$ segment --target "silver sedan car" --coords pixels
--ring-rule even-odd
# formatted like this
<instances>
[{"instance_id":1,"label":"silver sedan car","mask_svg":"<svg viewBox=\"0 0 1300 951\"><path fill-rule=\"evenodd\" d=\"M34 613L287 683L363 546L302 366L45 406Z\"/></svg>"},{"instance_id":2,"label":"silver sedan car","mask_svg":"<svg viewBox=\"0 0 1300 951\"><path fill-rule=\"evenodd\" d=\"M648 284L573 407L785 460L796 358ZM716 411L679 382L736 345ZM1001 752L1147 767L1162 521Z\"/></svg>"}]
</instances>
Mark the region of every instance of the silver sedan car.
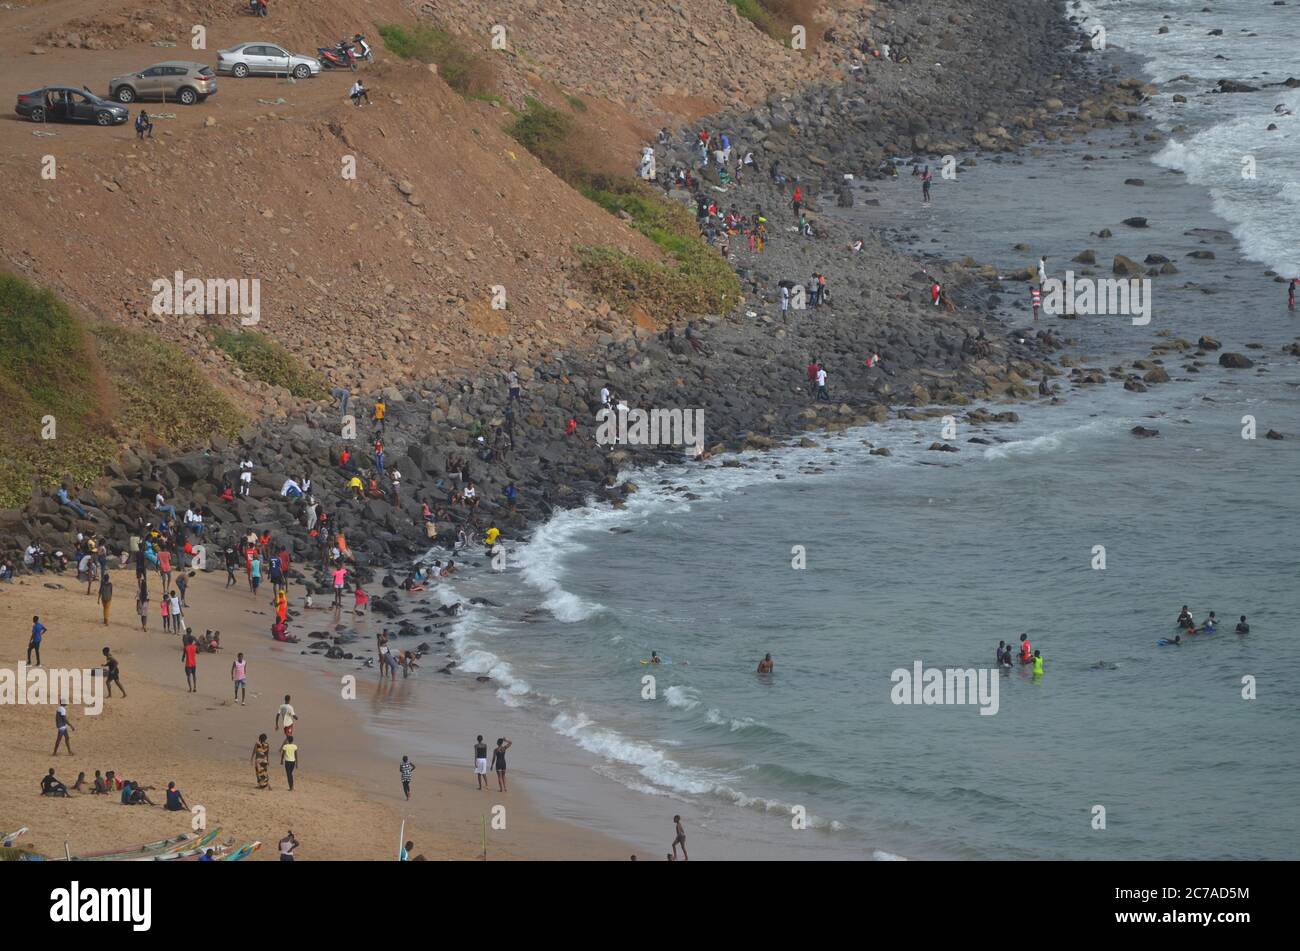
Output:
<instances>
[{"instance_id":1,"label":"silver sedan car","mask_svg":"<svg viewBox=\"0 0 1300 951\"><path fill-rule=\"evenodd\" d=\"M274 75L291 75L298 79L304 79L319 73L322 67L315 58L299 54L294 54L275 44L263 42L247 42L218 52L217 72L240 78L253 74Z\"/></svg>"}]
</instances>

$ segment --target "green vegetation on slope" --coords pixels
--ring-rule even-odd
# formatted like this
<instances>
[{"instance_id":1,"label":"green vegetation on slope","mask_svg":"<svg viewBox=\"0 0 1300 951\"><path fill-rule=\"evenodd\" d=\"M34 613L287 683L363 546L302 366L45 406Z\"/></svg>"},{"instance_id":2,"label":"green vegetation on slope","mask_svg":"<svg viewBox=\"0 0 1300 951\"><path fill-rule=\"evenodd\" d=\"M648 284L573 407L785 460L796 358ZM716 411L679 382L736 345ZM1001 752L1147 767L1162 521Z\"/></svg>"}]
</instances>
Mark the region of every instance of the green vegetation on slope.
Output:
<instances>
[{"instance_id":1,"label":"green vegetation on slope","mask_svg":"<svg viewBox=\"0 0 1300 951\"><path fill-rule=\"evenodd\" d=\"M676 263L672 266L644 261L611 248L583 248L584 269L596 290L612 301L637 301L652 311L661 309L677 315L688 313L725 313L737 304L742 295L738 277L722 256L702 240L688 208L664 198L638 181L614 182L603 180L590 182L579 187L585 196L614 215L628 214L632 226L669 254Z\"/></svg>"},{"instance_id":2,"label":"green vegetation on slope","mask_svg":"<svg viewBox=\"0 0 1300 951\"><path fill-rule=\"evenodd\" d=\"M740 300L740 282L726 261L699 237L698 230L688 210L634 179L617 179L592 173L586 168L572 117L531 97L506 131L551 170L592 201L614 215L627 214L632 226L668 253L675 263L669 265L646 261L610 247L582 248L583 269L595 292L616 303L637 302L648 310L677 316L688 313L724 313Z\"/></svg>"},{"instance_id":3,"label":"green vegetation on slope","mask_svg":"<svg viewBox=\"0 0 1300 951\"><path fill-rule=\"evenodd\" d=\"M224 394L204 378L198 366L178 347L146 333L107 325L98 325L91 330L98 345L99 357L117 394L115 420L118 429L143 441L158 445L181 446L197 443L217 434L230 438L237 434L248 420Z\"/></svg>"},{"instance_id":4,"label":"green vegetation on slope","mask_svg":"<svg viewBox=\"0 0 1300 951\"><path fill-rule=\"evenodd\" d=\"M215 434L234 435L246 421L230 401L203 378L198 366L181 350L146 333L109 326L86 328L57 296L16 276L0 274L0 401L7 411L0 421L0 509L25 506L34 483L44 490L55 489L65 477L83 486L92 483L114 457L120 443L185 445L200 442Z\"/></svg>"},{"instance_id":5,"label":"green vegetation on slope","mask_svg":"<svg viewBox=\"0 0 1300 951\"><path fill-rule=\"evenodd\" d=\"M322 375L303 366L297 358L285 348L268 337L255 331L234 331L214 327L209 333L215 345L226 353L250 377L265 383L282 387L296 397L319 400L329 398L329 385Z\"/></svg>"},{"instance_id":6,"label":"green vegetation on slope","mask_svg":"<svg viewBox=\"0 0 1300 951\"><path fill-rule=\"evenodd\" d=\"M396 25L383 25L378 28L387 50L400 57L438 66L438 73L449 86L465 97L490 99L495 77L489 59L466 46L461 40L433 26L424 25L408 28Z\"/></svg>"},{"instance_id":7,"label":"green vegetation on slope","mask_svg":"<svg viewBox=\"0 0 1300 951\"><path fill-rule=\"evenodd\" d=\"M14 275L0 274L0 398L6 410L0 425L0 508L25 505L35 479L43 488L55 487L64 473L79 481L88 481L97 475L114 450L104 413L105 389L92 349L81 324L52 292L39 288Z\"/></svg>"}]
</instances>

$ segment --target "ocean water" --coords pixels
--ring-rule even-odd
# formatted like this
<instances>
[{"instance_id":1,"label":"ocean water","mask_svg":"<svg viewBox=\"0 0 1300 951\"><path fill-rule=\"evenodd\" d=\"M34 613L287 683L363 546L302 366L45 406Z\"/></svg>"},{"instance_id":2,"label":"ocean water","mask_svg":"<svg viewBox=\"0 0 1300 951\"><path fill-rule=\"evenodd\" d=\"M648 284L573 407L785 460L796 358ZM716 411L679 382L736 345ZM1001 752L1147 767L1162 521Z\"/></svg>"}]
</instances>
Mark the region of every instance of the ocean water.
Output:
<instances>
[{"instance_id":1,"label":"ocean water","mask_svg":"<svg viewBox=\"0 0 1300 951\"><path fill-rule=\"evenodd\" d=\"M744 469L666 467L629 474L641 487L623 511L592 507L561 513L511 553L506 572L439 590L440 600L483 593L497 604L461 618L453 634L464 670L489 675L503 716L534 731L514 763L527 762L559 815L633 837L675 811L707 834L705 858L1295 858L1300 825L1295 730L1300 708L1299 602L1294 534L1300 509L1300 364L1281 349L1300 335L1300 318L1285 309L1285 289L1263 272L1295 263L1300 241L1293 207L1285 221L1229 177L1235 124L1265 119L1277 95L1211 98L1159 123L1188 127L1152 150L1111 133L1023 160L983 161L953 182L935 181L935 203L922 209L907 178L879 186L880 208L858 208L862 224L914 237L914 250L1022 268L1044 253L1058 275L1077 251L1169 256L1181 273L1156 279L1149 326L1116 317L1044 322L1079 341L1071 351L1092 367L1142 356L1164 336L1213 336L1256 361L1255 370L1183 369L1186 359L1164 358L1174 381L1137 395L1110 384L1021 408L1019 424L957 429L958 454L929 452L941 423L897 421L815 440L819 445L744 456ZM1216 2L1214 15L1189 13L1190 4L1093 1L1115 45L1149 56L1152 78L1284 75L1287 8ZM992 667L996 644L1025 632L1045 657L1045 674L997 673L998 707L895 705L891 675L896 669ZM1257 167L1275 202L1295 201L1294 139L1290 155L1256 147ZM1262 37L1235 44L1236 68L1213 66L1197 37L1216 27L1257 29ZM1221 630L1178 647L1157 647L1185 602L1199 619L1217 611ZM1028 323L1027 290L1010 284L1001 316L1009 329ZM1146 48L1160 22L1171 24L1170 43ZM1243 416L1255 417L1260 439L1242 439ZM776 660L772 677L754 674L765 651ZM1141 232L1118 224L1133 214L1151 219ZM1219 240L1191 229L1230 229L1236 240ZM1136 424L1160 430L1155 440L1129 435ZM1231 633L1240 614L1250 617L1250 636ZM871 456L864 441L891 449L891 457ZM1185 258L1210 247L1213 261Z\"/></svg>"},{"instance_id":2,"label":"ocean water","mask_svg":"<svg viewBox=\"0 0 1300 951\"><path fill-rule=\"evenodd\" d=\"M1247 254L1288 277L1300 276L1300 88L1267 87L1291 77L1300 78L1300 59L1295 50L1300 30L1300 13L1294 3L1276 7L1268 0L1217 0L1213 4L1182 0L1086 0L1073 6L1089 32L1104 25L1108 43L1142 56L1146 77L1168 94L1155 98L1148 109L1162 131L1184 126L1154 158L1159 165L1185 172L1189 181L1207 188L1216 212L1231 223L1233 233ZM1261 87L1261 92L1234 94L1209 93L1219 79L1232 79ZM1187 96L1187 103L1172 103L1175 92ZM1170 28L1167 34L1156 33L1162 25ZM1207 35L1220 28L1223 36Z\"/></svg>"}]
</instances>

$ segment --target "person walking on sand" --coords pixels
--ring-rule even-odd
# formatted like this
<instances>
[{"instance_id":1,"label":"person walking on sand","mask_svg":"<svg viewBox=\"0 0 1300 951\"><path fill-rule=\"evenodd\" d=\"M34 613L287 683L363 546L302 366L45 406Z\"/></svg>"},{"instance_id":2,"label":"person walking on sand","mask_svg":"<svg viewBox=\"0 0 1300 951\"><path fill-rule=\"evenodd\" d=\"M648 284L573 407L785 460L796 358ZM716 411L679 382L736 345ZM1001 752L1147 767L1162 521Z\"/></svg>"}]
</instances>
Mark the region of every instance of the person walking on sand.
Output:
<instances>
[{"instance_id":1,"label":"person walking on sand","mask_svg":"<svg viewBox=\"0 0 1300 951\"><path fill-rule=\"evenodd\" d=\"M267 734L259 734L258 740L251 755L251 761L254 767L256 780L258 789L270 789L269 776L269 746Z\"/></svg>"},{"instance_id":2,"label":"person walking on sand","mask_svg":"<svg viewBox=\"0 0 1300 951\"><path fill-rule=\"evenodd\" d=\"M242 652L238 652L236 659L232 662L231 675L234 686L234 699L242 705L246 705L246 693L247 663Z\"/></svg>"},{"instance_id":3,"label":"person walking on sand","mask_svg":"<svg viewBox=\"0 0 1300 951\"><path fill-rule=\"evenodd\" d=\"M147 630L147 621L149 606L147 594L143 586L137 593L136 607L137 613L140 619L140 626L142 632Z\"/></svg>"},{"instance_id":4,"label":"person walking on sand","mask_svg":"<svg viewBox=\"0 0 1300 951\"><path fill-rule=\"evenodd\" d=\"M299 843L294 836L292 830L289 830L286 836L279 841L279 860L282 862L291 862L295 861L293 852L298 848Z\"/></svg>"},{"instance_id":5,"label":"person walking on sand","mask_svg":"<svg viewBox=\"0 0 1300 951\"><path fill-rule=\"evenodd\" d=\"M113 593L113 586L106 572L101 578L97 599L102 607L103 623L106 627L109 623L110 609Z\"/></svg>"},{"instance_id":6,"label":"person walking on sand","mask_svg":"<svg viewBox=\"0 0 1300 951\"><path fill-rule=\"evenodd\" d=\"M60 743L64 744L69 755L73 755L70 745L70 732L75 732L75 728L71 725L66 708L60 700L56 708L56 743L52 755L57 755Z\"/></svg>"},{"instance_id":7,"label":"person walking on sand","mask_svg":"<svg viewBox=\"0 0 1300 951\"><path fill-rule=\"evenodd\" d=\"M291 793L294 789L294 772L298 764L298 746L290 736L281 746L280 755L280 762L284 765L288 787Z\"/></svg>"},{"instance_id":8,"label":"person walking on sand","mask_svg":"<svg viewBox=\"0 0 1300 951\"><path fill-rule=\"evenodd\" d=\"M408 756L404 755L399 768L402 785L406 801L409 801L411 797L410 790L411 777L414 769L414 764L410 763Z\"/></svg>"},{"instance_id":9,"label":"person walking on sand","mask_svg":"<svg viewBox=\"0 0 1300 951\"><path fill-rule=\"evenodd\" d=\"M488 749L482 735L478 735L474 747L474 768L479 789L485 791L489 789L487 777L488 765Z\"/></svg>"},{"instance_id":10,"label":"person walking on sand","mask_svg":"<svg viewBox=\"0 0 1300 951\"><path fill-rule=\"evenodd\" d=\"M284 695L284 701L278 709L275 724L277 731L281 728L282 721L284 736L288 739L292 738L297 717L294 709L290 702L290 695Z\"/></svg>"},{"instance_id":11,"label":"person walking on sand","mask_svg":"<svg viewBox=\"0 0 1300 951\"><path fill-rule=\"evenodd\" d=\"M32 666L32 657L34 651L36 660L35 666L41 666L40 649L47 628L40 621L39 616L33 616L33 623L27 651L27 666Z\"/></svg>"},{"instance_id":12,"label":"person walking on sand","mask_svg":"<svg viewBox=\"0 0 1300 951\"><path fill-rule=\"evenodd\" d=\"M191 636L186 634L183 639L182 653L183 663L187 684L187 692L197 692L197 641Z\"/></svg>"},{"instance_id":13,"label":"person walking on sand","mask_svg":"<svg viewBox=\"0 0 1300 951\"><path fill-rule=\"evenodd\" d=\"M116 684L123 698L127 697L120 681L120 673L118 661L112 655L109 647L105 646L102 650L105 661L103 669L104 682L107 696L112 697L112 686Z\"/></svg>"},{"instance_id":14,"label":"person walking on sand","mask_svg":"<svg viewBox=\"0 0 1300 951\"><path fill-rule=\"evenodd\" d=\"M512 742L503 737L498 739L497 745L494 751L492 764L498 778L499 792L508 792L506 782L506 770L507 770L505 753L512 746Z\"/></svg>"},{"instance_id":15,"label":"person walking on sand","mask_svg":"<svg viewBox=\"0 0 1300 951\"><path fill-rule=\"evenodd\" d=\"M673 851L671 856L672 860L676 860L677 849L679 844L681 847L683 860L689 860L686 848L686 837L680 815L674 815L673 820L675 827L675 837L672 844Z\"/></svg>"}]
</instances>

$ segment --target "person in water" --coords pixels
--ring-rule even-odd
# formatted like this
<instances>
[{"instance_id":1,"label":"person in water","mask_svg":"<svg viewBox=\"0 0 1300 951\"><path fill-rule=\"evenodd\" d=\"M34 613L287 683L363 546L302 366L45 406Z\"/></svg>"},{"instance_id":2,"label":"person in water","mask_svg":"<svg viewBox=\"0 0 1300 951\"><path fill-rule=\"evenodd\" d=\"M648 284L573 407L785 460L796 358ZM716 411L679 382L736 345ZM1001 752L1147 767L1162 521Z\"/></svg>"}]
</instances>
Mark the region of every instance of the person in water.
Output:
<instances>
[{"instance_id":1,"label":"person in water","mask_svg":"<svg viewBox=\"0 0 1300 951\"><path fill-rule=\"evenodd\" d=\"M1002 666L1006 645L1004 640L1000 640L996 653L996 662L999 667Z\"/></svg>"},{"instance_id":2,"label":"person in water","mask_svg":"<svg viewBox=\"0 0 1300 951\"><path fill-rule=\"evenodd\" d=\"M1041 676L1043 672L1043 659L1039 650L1034 650L1033 655L1033 672L1035 676Z\"/></svg>"},{"instance_id":3,"label":"person in water","mask_svg":"<svg viewBox=\"0 0 1300 951\"><path fill-rule=\"evenodd\" d=\"M650 661L648 661L652 664L659 664L662 662L656 651L652 651Z\"/></svg>"},{"instance_id":4,"label":"person in water","mask_svg":"<svg viewBox=\"0 0 1300 951\"><path fill-rule=\"evenodd\" d=\"M1240 616L1240 620L1235 629L1235 633L1242 635L1249 634L1250 629L1245 615Z\"/></svg>"},{"instance_id":5,"label":"person in water","mask_svg":"<svg viewBox=\"0 0 1300 951\"><path fill-rule=\"evenodd\" d=\"M1215 612L1211 611L1209 614L1208 618L1201 629L1201 633L1212 633L1216 631L1217 627L1217 618Z\"/></svg>"},{"instance_id":6,"label":"person in water","mask_svg":"<svg viewBox=\"0 0 1300 951\"><path fill-rule=\"evenodd\" d=\"M1031 645L1026 634L1022 634L1020 638L1020 661L1022 665L1031 663L1033 658Z\"/></svg>"},{"instance_id":7,"label":"person in water","mask_svg":"<svg viewBox=\"0 0 1300 951\"><path fill-rule=\"evenodd\" d=\"M1176 624L1181 628L1190 630L1195 628L1195 623L1187 605L1183 605Z\"/></svg>"},{"instance_id":8,"label":"person in water","mask_svg":"<svg viewBox=\"0 0 1300 951\"><path fill-rule=\"evenodd\" d=\"M1160 638L1157 642L1158 646L1181 646L1181 635L1176 635L1174 639Z\"/></svg>"},{"instance_id":9,"label":"person in water","mask_svg":"<svg viewBox=\"0 0 1300 951\"><path fill-rule=\"evenodd\" d=\"M774 664L770 653L766 653L764 658L759 663L757 669L757 673L772 673Z\"/></svg>"}]
</instances>

